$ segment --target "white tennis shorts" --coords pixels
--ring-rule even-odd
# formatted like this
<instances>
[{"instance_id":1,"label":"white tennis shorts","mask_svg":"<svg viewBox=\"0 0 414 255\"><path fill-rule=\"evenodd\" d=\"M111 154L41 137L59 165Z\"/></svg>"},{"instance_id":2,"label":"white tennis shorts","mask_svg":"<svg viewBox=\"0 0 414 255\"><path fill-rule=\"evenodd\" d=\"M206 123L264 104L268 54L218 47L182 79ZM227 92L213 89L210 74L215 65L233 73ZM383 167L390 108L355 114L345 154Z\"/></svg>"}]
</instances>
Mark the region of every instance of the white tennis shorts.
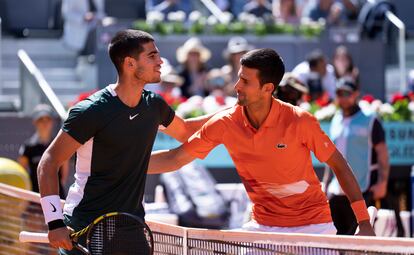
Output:
<instances>
[{"instance_id":1,"label":"white tennis shorts","mask_svg":"<svg viewBox=\"0 0 414 255\"><path fill-rule=\"evenodd\" d=\"M313 224L301 226L293 227L283 227L267 226L259 224L255 220L251 220L242 226L242 230L247 231L269 232L288 233L292 233L315 234L328 234L335 235L337 231L333 223L333 222L317 224Z\"/></svg>"}]
</instances>

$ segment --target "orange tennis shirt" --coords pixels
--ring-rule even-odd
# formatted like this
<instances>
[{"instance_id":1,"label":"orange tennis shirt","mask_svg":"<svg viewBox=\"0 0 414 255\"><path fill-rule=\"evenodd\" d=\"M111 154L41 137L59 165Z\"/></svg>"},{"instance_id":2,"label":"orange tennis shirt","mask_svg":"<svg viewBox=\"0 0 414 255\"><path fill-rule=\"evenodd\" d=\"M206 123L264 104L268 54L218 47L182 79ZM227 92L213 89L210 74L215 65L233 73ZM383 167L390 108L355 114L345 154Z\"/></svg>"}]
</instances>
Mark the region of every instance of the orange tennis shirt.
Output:
<instances>
[{"instance_id":1,"label":"orange tennis shirt","mask_svg":"<svg viewBox=\"0 0 414 255\"><path fill-rule=\"evenodd\" d=\"M306 111L273 98L272 105L269 114L258 130L251 126L245 114L242 106L237 105L214 116L183 145L187 153L202 159L217 145L224 144L234 162L239 175L253 204L252 217L260 224L269 226L290 227L332 222L330 211L327 199L321 188L320 182L313 169L310 150L322 162L328 160L336 148L326 134L322 131L316 118Z\"/></svg>"}]
</instances>

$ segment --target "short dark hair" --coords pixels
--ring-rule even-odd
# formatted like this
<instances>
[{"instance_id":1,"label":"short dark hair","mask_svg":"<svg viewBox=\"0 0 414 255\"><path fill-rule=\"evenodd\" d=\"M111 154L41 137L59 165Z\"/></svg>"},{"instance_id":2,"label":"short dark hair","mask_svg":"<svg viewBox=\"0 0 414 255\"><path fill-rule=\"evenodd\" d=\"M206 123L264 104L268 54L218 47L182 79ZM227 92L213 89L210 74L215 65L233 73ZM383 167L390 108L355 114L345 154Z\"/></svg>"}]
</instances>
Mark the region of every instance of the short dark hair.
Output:
<instances>
[{"instance_id":1,"label":"short dark hair","mask_svg":"<svg viewBox=\"0 0 414 255\"><path fill-rule=\"evenodd\" d=\"M285 72L285 68L283 60L280 56L275 50L268 48L261 49L252 50L243 55L240 61L241 65L249 68L258 69L258 78L261 86L267 83L273 83L275 91L276 89L282 79Z\"/></svg>"},{"instance_id":2,"label":"short dark hair","mask_svg":"<svg viewBox=\"0 0 414 255\"><path fill-rule=\"evenodd\" d=\"M124 30L118 32L112 39L108 47L108 50L110 58L118 72L118 73L122 73L122 64L126 56L127 57L137 57L143 50L143 44L154 41L154 38L148 33L143 31L137 30L128 29Z\"/></svg>"},{"instance_id":3,"label":"short dark hair","mask_svg":"<svg viewBox=\"0 0 414 255\"><path fill-rule=\"evenodd\" d=\"M319 62L325 59L325 57L323 53L320 49L316 49L309 53L306 58L309 65L309 68L313 69L314 68L318 65Z\"/></svg>"}]
</instances>

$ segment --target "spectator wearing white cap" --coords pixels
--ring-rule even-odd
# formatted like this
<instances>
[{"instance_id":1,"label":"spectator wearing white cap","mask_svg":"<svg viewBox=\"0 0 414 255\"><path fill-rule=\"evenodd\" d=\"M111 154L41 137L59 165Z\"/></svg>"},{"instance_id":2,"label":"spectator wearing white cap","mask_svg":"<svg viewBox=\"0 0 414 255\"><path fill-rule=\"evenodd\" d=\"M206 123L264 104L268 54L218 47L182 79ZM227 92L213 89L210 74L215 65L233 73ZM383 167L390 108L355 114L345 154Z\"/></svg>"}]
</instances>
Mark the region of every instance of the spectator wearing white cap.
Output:
<instances>
[{"instance_id":1,"label":"spectator wearing white cap","mask_svg":"<svg viewBox=\"0 0 414 255\"><path fill-rule=\"evenodd\" d=\"M250 50L254 49L254 46L250 45L245 38L239 36L231 37L228 42L227 47L223 52L223 57L227 60L228 64L224 65L222 68L223 73L231 77L230 78L229 82L224 89L228 95L232 95L235 96L235 91L233 87L236 82L237 82L238 78L238 71L240 68L240 60L243 55Z\"/></svg>"},{"instance_id":2,"label":"spectator wearing white cap","mask_svg":"<svg viewBox=\"0 0 414 255\"><path fill-rule=\"evenodd\" d=\"M184 45L178 48L176 54L177 60L181 65L178 70L178 74L185 79L181 88L183 96L188 98L194 95L206 96L206 77L208 70L206 63L210 59L211 55L211 51L201 43L200 39L196 37L192 37L185 42Z\"/></svg>"}]
</instances>

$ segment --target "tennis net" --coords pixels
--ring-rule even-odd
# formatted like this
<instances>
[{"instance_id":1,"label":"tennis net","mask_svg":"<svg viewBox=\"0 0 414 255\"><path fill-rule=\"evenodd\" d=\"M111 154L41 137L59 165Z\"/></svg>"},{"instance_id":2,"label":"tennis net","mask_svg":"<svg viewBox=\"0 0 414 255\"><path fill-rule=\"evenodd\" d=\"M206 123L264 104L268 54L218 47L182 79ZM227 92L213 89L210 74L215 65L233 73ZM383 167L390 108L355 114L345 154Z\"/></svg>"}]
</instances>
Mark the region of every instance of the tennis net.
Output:
<instances>
[{"instance_id":1,"label":"tennis net","mask_svg":"<svg viewBox=\"0 0 414 255\"><path fill-rule=\"evenodd\" d=\"M153 231L155 246L155 254L169 254L174 255L197 254L203 255L212 254L266 254L315 255L319 254L346 255L409 254L414 254L414 239L408 238L390 238L316 235L300 234L282 234L200 229L187 228L150 221L148 224ZM41 232L47 232L39 203L39 194L23 190L0 183L0 254L28 254L32 255L43 254L58 254L47 245L35 244L23 244L18 242L19 232L23 230Z\"/></svg>"}]
</instances>

